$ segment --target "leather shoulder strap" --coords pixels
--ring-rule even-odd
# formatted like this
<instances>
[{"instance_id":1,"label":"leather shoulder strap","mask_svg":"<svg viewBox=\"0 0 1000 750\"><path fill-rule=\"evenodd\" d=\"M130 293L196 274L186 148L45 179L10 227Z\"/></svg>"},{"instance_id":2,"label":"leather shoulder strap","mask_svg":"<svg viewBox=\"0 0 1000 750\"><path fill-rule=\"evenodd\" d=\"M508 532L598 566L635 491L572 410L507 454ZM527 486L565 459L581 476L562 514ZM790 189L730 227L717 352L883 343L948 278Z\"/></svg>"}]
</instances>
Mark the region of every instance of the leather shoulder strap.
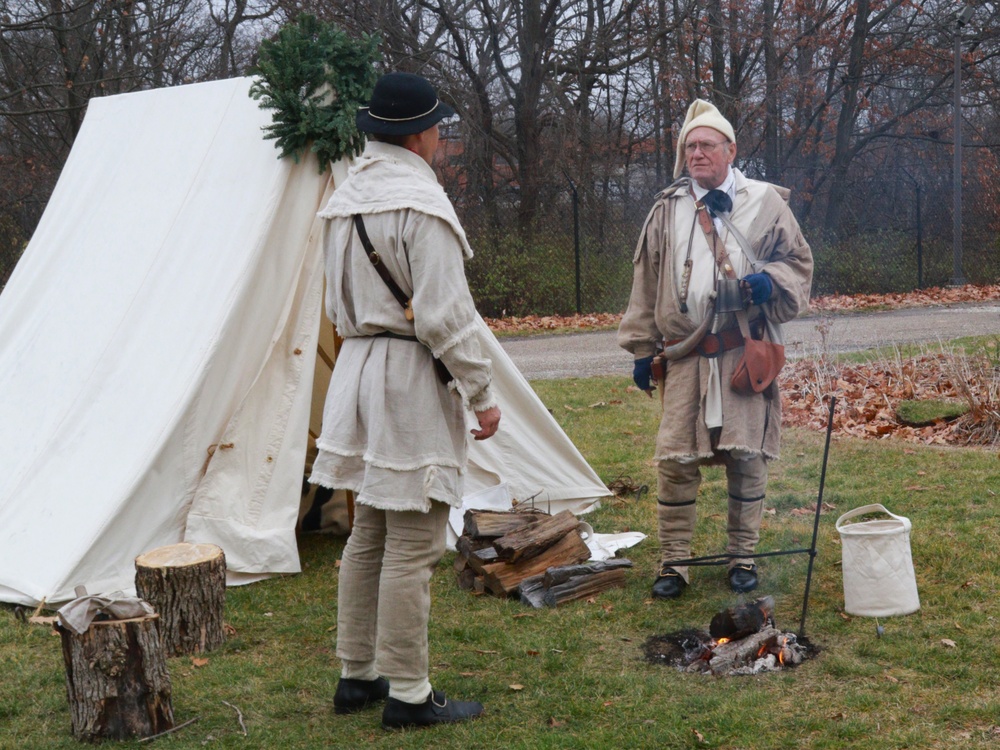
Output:
<instances>
[{"instance_id":1,"label":"leather shoulder strap","mask_svg":"<svg viewBox=\"0 0 1000 750\"><path fill-rule=\"evenodd\" d=\"M360 214L354 214L353 219L356 230L372 265L395 298L404 309L404 314L407 320L413 320L413 313L410 299L405 294L391 276L388 270L381 261L379 254L372 245L362 218Z\"/></svg>"}]
</instances>

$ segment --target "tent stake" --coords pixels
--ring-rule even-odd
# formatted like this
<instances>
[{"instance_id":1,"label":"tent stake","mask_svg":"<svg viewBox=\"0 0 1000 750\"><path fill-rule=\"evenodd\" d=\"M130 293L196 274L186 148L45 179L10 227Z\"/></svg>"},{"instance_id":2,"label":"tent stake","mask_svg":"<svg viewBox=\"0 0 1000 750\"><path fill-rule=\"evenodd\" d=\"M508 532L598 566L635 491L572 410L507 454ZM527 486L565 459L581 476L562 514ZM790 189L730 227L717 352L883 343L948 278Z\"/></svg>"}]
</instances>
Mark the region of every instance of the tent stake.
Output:
<instances>
[{"instance_id":1,"label":"tent stake","mask_svg":"<svg viewBox=\"0 0 1000 750\"><path fill-rule=\"evenodd\" d=\"M830 401L828 421L822 465L819 489L818 493L811 546L809 550L809 561L803 601L803 606L798 635L801 639L805 634L805 624L808 608L808 602L814 561L817 553L817 540L820 517L822 509L826 472L833 425L833 418L837 397L832 395Z\"/></svg>"}]
</instances>

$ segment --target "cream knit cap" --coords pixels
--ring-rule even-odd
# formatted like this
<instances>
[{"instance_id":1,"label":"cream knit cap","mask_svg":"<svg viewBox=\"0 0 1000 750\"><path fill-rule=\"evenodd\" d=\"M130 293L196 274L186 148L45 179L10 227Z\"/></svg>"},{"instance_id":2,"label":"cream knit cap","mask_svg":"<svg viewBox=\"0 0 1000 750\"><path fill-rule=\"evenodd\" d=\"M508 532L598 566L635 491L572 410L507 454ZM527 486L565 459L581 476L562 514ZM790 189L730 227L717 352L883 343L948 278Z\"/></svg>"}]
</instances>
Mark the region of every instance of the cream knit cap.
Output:
<instances>
[{"instance_id":1,"label":"cream knit cap","mask_svg":"<svg viewBox=\"0 0 1000 750\"><path fill-rule=\"evenodd\" d=\"M724 118L716 107L708 101L696 99L689 107L678 138L677 151L673 175L675 180L680 177L686 164L685 143L687 135L691 130L700 127L708 127L716 130L725 136L730 142L735 143L735 132L729 121Z\"/></svg>"}]
</instances>

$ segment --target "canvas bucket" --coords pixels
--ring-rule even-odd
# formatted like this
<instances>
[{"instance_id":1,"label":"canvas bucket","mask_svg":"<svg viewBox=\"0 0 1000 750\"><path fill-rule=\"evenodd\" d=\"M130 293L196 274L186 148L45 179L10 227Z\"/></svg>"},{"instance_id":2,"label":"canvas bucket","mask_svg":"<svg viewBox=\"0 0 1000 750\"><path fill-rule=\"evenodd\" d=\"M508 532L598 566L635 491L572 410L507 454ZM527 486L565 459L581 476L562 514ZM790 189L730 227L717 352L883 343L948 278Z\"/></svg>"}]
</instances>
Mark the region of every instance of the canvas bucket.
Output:
<instances>
[{"instance_id":1,"label":"canvas bucket","mask_svg":"<svg viewBox=\"0 0 1000 750\"><path fill-rule=\"evenodd\" d=\"M909 614L918 610L920 606L910 547L911 522L906 518L893 514L880 504L869 504L844 513L835 523L842 541L842 561L845 609L848 614L874 617ZM889 517L848 523L851 518L879 513Z\"/></svg>"}]
</instances>

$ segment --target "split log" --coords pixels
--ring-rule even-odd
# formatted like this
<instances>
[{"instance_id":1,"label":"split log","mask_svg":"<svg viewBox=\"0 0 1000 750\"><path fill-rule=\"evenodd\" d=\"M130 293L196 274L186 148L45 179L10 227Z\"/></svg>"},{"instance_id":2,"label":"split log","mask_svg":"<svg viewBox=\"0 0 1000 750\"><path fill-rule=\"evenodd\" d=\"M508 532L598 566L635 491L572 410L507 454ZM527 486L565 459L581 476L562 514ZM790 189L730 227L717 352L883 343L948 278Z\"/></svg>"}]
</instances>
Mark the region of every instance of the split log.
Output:
<instances>
[{"instance_id":1,"label":"split log","mask_svg":"<svg viewBox=\"0 0 1000 750\"><path fill-rule=\"evenodd\" d=\"M215 545L181 543L155 549L136 558L136 587L138 596L151 604L161 617L160 636L168 656L182 655L207 652L223 644L225 639L223 616L225 598L226 568L223 550Z\"/></svg>"},{"instance_id":2,"label":"split log","mask_svg":"<svg viewBox=\"0 0 1000 750\"><path fill-rule=\"evenodd\" d=\"M579 520L571 511L565 510L553 516L548 516L536 523L526 527L512 531L495 541L493 545L501 560L513 562L538 556L569 533L579 527Z\"/></svg>"},{"instance_id":3,"label":"split log","mask_svg":"<svg viewBox=\"0 0 1000 750\"><path fill-rule=\"evenodd\" d=\"M461 590L470 591L474 590L474 583L477 577L475 571L470 568L466 568L458 574L458 585Z\"/></svg>"},{"instance_id":4,"label":"split log","mask_svg":"<svg viewBox=\"0 0 1000 750\"><path fill-rule=\"evenodd\" d=\"M512 511L492 511L471 509L466 511L463 520L463 535L475 539L491 539L498 538L518 529L535 524L549 515L543 512L534 510Z\"/></svg>"},{"instance_id":5,"label":"split log","mask_svg":"<svg viewBox=\"0 0 1000 750\"><path fill-rule=\"evenodd\" d=\"M485 575L486 569L491 565L497 563L497 551L492 547L487 547L471 553L468 559L469 567L479 575Z\"/></svg>"},{"instance_id":6,"label":"split log","mask_svg":"<svg viewBox=\"0 0 1000 750\"><path fill-rule=\"evenodd\" d=\"M463 534L456 540L456 549L459 554L467 558L475 552L492 546L493 538L473 538Z\"/></svg>"},{"instance_id":7,"label":"split log","mask_svg":"<svg viewBox=\"0 0 1000 750\"><path fill-rule=\"evenodd\" d=\"M544 603L551 608L567 602L592 596L612 588L624 588L626 584L626 577L623 569L618 568L596 573L590 573L571 577L564 582L555 585L547 589L543 598Z\"/></svg>"},{"instance_id":8,"label":"split log","mask_svg":"<svg viewBox=\"0 0 1000 750\"><path fill-rule=\"evenodd\" d=\"M575 577L604 572L609 570L632 567L632 561L626 558L614 558L604 561L597 561L585 564L555 567L549 569L544 573L543 585L547 588L566 582Z\"/></svg>"},{"instance_id":9,"label":"split log","mask_svg":"<svg viewBox=\"0 0 1000 750\"><path fill-rule=\"evenodd\" d=\"M719 612L712 619L710 626L710 633L714 639L728 638L732 640L738 639L759 631L769 624L773 624L773 612L775 603L773 597L766 596L752 602Z\"/></svg>"},{"instance_id":10,"label":"split log","mask_svg":"<svg viewBox=\"0 0 1000 750\"><path fill-rule=\"evenodd\" d=\"M536 609L540 609L545 606L544 597L546 590L543 581L545 575L535 575L521 581L517 588L521 603L531 606Z\"/></svg>"},{"instance_id":11,"label":"split log","mask_svg":"<svg viewBox=\"0 0 1000 750\"><path fill-rule=\"evenodd\" d=\"M577 564L589 559L590 551L578 532L574 530L566 534L554 544L546 549L539 555L510 563L495 563L484 568L484 580L487 588L496 595L507 596L515 592L519 583L529 577L542 574L550 567Z\"/></svg>"},{"instance_id":12,"label":"split log","mask_svg":"<svg viewBox=\"0 0 1000 750\"><path fill-rule=\"evenodd\" d=\"M91 742L107 739L120 740L138 737L148 737L171 729L174 724L171 700L171 684L158 628L159 618L156 614L127 620L94 621L81 635L59 626L64 661L73 735L77 740Z\"/></svg>"}]
</instances>

